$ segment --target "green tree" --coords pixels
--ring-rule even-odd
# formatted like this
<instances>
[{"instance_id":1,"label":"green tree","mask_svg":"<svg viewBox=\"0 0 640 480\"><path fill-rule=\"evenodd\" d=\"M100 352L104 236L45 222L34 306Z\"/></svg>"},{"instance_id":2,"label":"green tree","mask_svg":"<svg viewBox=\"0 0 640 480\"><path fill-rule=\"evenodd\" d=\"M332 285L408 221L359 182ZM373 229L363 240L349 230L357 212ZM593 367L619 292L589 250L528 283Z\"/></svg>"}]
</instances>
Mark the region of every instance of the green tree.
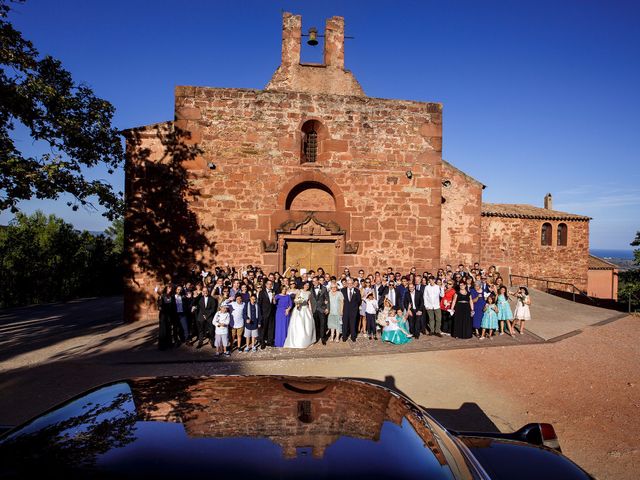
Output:
<instances>
[{"instance_id":1,"label":"green tree","mask_svg":"<svg viewBox=\"0 0 640 480\"><path fill-rule=\"evenodd\" d=\"M86 231L78 232L71 225L52 215L47 216L39 211L29 216L19 212L7 227L0 228L0 307L6 307L71 299L79 297L119 294L122 288L122 254L116 252L115 244L110 238L103 235L95 236Z\"/></svg>"},{"instance_id":2,"label":"green tree","mask_svg":"<svg viewBox=\"0 0 640 480\"><path fill-rule=\"evenodd\" d=\"M123 217L119 217L112 220L112 225L105 230L105 234L113 240L114 244L114 252L117 254L122 254L124 250L124 221Z\"/></svg>"},{"instance_id":3,"label":"green tree","mask_svg":"<svg viewBox=\"0 0 640 480\"><path fill-rule=\"evenodd\" d=\"M90 180L85 177L83 169L100 165L106 166L110 174L123 163L124 154L120 136L112 124L114 108L108 101L96 97L91 89L85 85L75 83L70 73L62 67L61 62L49 56L42 57L31 42L23 38L7 19L10 9L7 0L0 0L0 210L10 209L15 213L19 210L18 202L32 197L54 199L64 192L71 194L76 201L67 203L75 210L81 205L92 206L90 198L95 197L100 205L105 207L105 216L112 219L122 213L122 192L114 192L110 184L102 180ZM37 157L23 154L11 136L18 124L25 125L33 139L48 144L50 152Z\"/></svg>"},{"instance_id":4,"label":"green tree","mask_svg":"<svg viewBox=\"0 0 640 480\"><path fill-rule=\"evenodd\" d=\"M626 271L619 274L620 285L618 293L619 299L622 301L627 301L631 296L631 303L637 306L640 301L640 268L634 268ZM634 249L634 264L639 267L640 267L640 249ZM632 246L640 246L640 231L638 231L634 240L629 244Z\"/></svg>"}]
</instances>

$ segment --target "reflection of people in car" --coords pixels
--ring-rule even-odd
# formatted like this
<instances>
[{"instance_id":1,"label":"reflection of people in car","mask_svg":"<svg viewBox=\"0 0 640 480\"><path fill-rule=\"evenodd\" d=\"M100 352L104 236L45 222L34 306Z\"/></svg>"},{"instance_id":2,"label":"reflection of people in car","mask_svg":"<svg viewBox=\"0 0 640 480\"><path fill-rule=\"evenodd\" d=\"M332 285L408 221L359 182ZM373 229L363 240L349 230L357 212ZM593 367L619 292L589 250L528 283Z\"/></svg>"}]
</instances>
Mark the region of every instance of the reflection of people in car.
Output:
<instances>
[{"instance_id":1,"label":"reflection of people in car","mask_svg":"<svg viewBox=\"0 0 640 480\"><path fill-rule=\"evenodd\" d=\"M382 335L382 340L398 345L410 342L412 335L408 332L409 328L406 319L406 314L403 314L401 309L399 309L395 312L395 316L389 316L387 319L387 325L384 327ZM392 309L390 313L394 313Z\"/></svg>"}]
</instances>

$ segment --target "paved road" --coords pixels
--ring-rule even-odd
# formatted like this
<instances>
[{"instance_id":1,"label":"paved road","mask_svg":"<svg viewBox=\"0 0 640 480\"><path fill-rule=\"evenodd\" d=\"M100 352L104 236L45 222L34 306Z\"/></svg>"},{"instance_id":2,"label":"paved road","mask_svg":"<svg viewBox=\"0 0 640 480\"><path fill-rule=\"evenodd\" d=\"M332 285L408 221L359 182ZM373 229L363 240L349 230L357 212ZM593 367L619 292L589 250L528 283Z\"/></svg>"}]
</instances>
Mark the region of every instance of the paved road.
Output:
<instances>
[{"instance_id":1,"label":"paved road","mask_svg":"<svg viewBox=\"0 0 640 480\"><path fill-rule=\"evenodd\" d=\"M637 330L637 318L629 317L602 326L584 327L581 334L556 343L545 343L535 339L502 337L491 343L475 340L430 339L412 342L413 351L370 344L366 339L355 344L318 346L303 352L260 353L250 361L238 354L235 359L216 361L209 346L197 352L186 347L161 353L155 347L155 324L122 324L119 318L120 299L114 298L73 302L66 314L64 306L41 307L3 313L0 317L3 360L0 367L0 424L16 424L84 390L110 381L135 376L237 374L270 374L343 376L368 379L396 387L424 406L445 425L457 429L485 429L512 430L530 421L549 421L556 424L565 453L599 478L637 478L640 462L637 434L640 429L640 397L637 392L640 381L640 344L629 333ZM441 345L432 345L433 340L443 340Z\"/></svg>"}]
</instances>

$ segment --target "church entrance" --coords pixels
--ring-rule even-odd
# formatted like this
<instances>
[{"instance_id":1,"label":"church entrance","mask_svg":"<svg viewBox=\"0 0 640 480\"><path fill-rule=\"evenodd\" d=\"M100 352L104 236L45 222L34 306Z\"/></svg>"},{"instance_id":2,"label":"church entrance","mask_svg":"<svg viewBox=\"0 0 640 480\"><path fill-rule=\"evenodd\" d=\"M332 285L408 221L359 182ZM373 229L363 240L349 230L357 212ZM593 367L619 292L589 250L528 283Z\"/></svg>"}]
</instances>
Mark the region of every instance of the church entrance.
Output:
<instances>
[{"instance_id":1,"label":"church entrance","mask_svg":"<svg viewBox=\"0 0 640 480\"><path fill-rule=\"evenodd\" d=\"M322 267L326 273L334 274L336 245L336 241L325 241L312 239L300 240L286 239L284 247L284 258L285 256L284 269L292 265L299 269L304 268L308 271L312 269L317 271L318 267Z\"/></svg>"}]
</instances>

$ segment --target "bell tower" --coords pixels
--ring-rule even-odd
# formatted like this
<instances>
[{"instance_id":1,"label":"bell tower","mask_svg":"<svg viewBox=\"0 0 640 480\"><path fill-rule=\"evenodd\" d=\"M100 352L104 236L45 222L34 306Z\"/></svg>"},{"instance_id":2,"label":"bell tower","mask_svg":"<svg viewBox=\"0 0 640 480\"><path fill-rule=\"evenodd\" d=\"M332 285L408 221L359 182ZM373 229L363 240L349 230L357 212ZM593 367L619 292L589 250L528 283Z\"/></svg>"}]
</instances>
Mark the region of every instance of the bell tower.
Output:
<instances>
[{"instance_id":1,"label":"bell tower","mask_svg":"<svg viewBox=\"0 0 640 480\"><path fill-rule=\"evenodd\" d=\"M281 64L266 87L266 90L292 91L321 94L332 94L356 96L364 96L363 90L351 72L345 69L344 38L344 17L336 16L327 19L324 32L324 48L323 63L301 63L300 59L302 32L302 16L285 12L283 16L282 29L282 49Z\"/></svg>"}]
</instances>

